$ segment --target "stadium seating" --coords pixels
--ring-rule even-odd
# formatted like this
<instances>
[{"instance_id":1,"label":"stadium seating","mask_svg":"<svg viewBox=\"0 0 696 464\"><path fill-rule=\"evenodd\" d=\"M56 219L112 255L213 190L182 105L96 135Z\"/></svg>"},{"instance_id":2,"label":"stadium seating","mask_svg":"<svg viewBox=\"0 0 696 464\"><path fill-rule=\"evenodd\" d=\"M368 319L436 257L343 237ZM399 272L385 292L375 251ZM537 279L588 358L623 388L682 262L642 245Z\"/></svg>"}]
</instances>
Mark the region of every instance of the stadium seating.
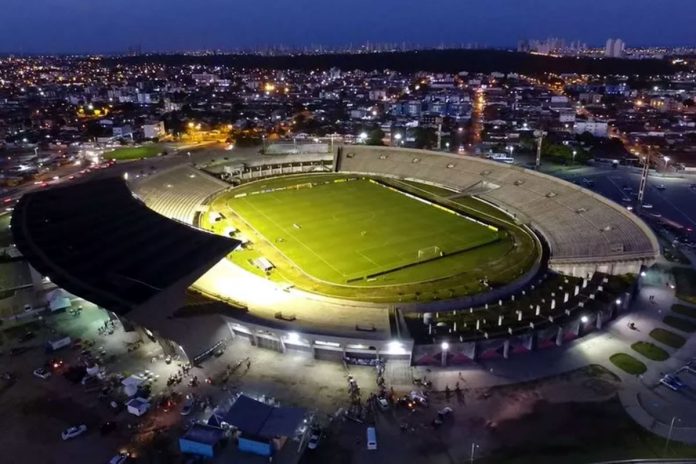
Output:
<instances>
[{"instance_id":1,"label":"stadium seating","mask_svg":"<svg viewBox=\"0 0 696 464\"><path fill-rule=\"evenodd\" d=\"M552 260L565 262L649 261L659 255L659 247L654 236L640 219L621 207L577 186L543 174L474 157L464 157L426 151L358 146L346 146L342 151L338 165L343 172L364 173L425 180L461 191L474 191L481 198L495 204L540 231L550 246Z\"/></svg>"},{"instance_id":2,"label":"stadium seating","mask_svg":"<svg viewBox=\"0 0 696 464\"><path fill-rule=\"evenodd\" d=\"M189 166L179 166L142 179L132 183L132 189L150 208L165 216L191 225L196 211L207 198L217 192L229 187L226 183Z\"/></svg>"}]
</instances>

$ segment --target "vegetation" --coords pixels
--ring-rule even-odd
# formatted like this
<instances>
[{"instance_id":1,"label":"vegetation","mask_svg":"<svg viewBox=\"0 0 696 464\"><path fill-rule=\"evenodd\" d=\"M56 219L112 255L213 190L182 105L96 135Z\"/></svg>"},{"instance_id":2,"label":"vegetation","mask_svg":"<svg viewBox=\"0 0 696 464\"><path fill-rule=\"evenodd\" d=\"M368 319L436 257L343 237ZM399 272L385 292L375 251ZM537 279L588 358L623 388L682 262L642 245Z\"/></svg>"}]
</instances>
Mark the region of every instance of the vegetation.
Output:
<instances>
[{"instance_id":1,"label":"vegetation","mask_svg":"<svg viewBox=\"0 0 696 464\"><path fill-rule=\"evenodd\" d=\"M667 315L663 320L664 323L672 327L687 333L691 333L696 331L696 323L689 320L673 316Z\"/></svg>"},{"instance_id":2,"label":"vegetation","mask_svg":"<svg viewBox=\"0 0 696 464\"><path fill-rule=\"evenodd\" d=\"M11 245L12 241L12 235L10 227L11 215L9 212L4 214L0 215L0 247L7 247Z\"/></svg>"},{"instance_id":3,"label":"vegetation","mask_svg":"<svg viewBox=\"0 0 696 464\"><path fill-rule=\"evenodd\" d=\"M637 342L631 345L632 349L649 359L656 361L663 361L669 358L669 353L663 349L652 343L648 342Z\"/></svg>"},{"instance_id":4,"label":"vegetation","mask_svg":"<svg viewBox=\"0 0 696 464\"><path fill-rule=\"evenodd\" d=\"M114 159L118 161L133 160L158 156L167 153L165 148L159 144L149 144L136 147L126 147L118 148L110 152L105 152L103 156L106 159Z\"/></svg>"},{"instance_id":5,"label":"vegetation","mask_svg":"<svg viewBox=\"0 0 696 464\"><path fill-rule=\"evenodd\" d=\"M685 301L696 304L696 270L684 267L676 267L672 270L675 279L676 287L676 296Z\"/></svg>"},{"instance_id":6,"label":"vegetation","mask_svg":"<svg viewBox=\"0 0 696 464\"><path fill-rule=\"evenodd\" d=\"M671 331L659 328L656 328L650 332L650 336L654 339L666 345L677 349L682 347L686 342L685 338Z\"/></svg>"},{"instance_id":7,"label":"vegetation","mask_svg":"<svg viewBox=\"0 0 696 464\"><path fill-rule=\"evenodd\" d=\"M594 462L620 462L630 459L656 460L660 458L679 459L696 458L696 446L672 441L666 449L664 438L646 430L628 415L618 399L614 399L605 402L571 403L539 402L531 412L521 417L500 422L496 428L496 433L503 445L491 454L475 461L480 464L583 464Z\"/></svg>"},{"instance_id":8,"label":"vegetation","mask_svg":"<svg viewBox=\"0 0 696 464\"><path fill-rule=\"evenodd\" d=\"M674 304L671 309L674 312L681 315L687 316L691 318L696 318L696 307L688 306L681 304Z\"/></svg>"},{"instance_id":9,"label":"vegetation","mask_svg":"<svg viewBox=\"0 0 696 464\"><path fill-rule=\"evenodd\" d=\"M524 53L512 53L501 50L473 50L451 49L449 50L427 50L357 54L321 54L282 56L264 56L251 54L241 55L149 55L105 59L105 64L122 63L129 64L158 63L169 65L182 65L197 64L207 66L223 65L245 68L286 69L290 68L308 70L336 68L352 70L359 69L370 71L377 69L389 69L406 72L444 72L457 73L463 70L484 73L497 72L541 75L545 73L570 73L616 75L650 75L671 74L684 67L676 66L665 60L598 60L591 58L561 57L549 57Z\"/></svg>"},{"instance_id":10,"label":"vegetation","mask_svg":"<svg viewBox=\"0 0 696 464\"><path fill-rule=\"evenodd\" d=\"M630 355L625 353L616 353L610 357L610 361L617 367L629 374L634 375L638 375L642 374L647 371L647 366L642 362Z\"/></svg>"}]
</instances>

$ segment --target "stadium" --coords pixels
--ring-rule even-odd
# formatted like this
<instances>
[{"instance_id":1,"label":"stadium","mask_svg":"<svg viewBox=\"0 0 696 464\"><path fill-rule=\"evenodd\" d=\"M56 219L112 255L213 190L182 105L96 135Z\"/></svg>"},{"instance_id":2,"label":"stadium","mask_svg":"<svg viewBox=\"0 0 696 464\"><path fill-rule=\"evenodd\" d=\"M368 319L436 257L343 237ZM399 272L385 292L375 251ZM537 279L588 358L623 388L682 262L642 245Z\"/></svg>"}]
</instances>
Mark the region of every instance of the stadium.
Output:
<instances>
[{"instance_id":1,"label":"stadium","mask_svg":"<svg viewBox=\"0 0 696 464\"><path fill-rule=\"evenodd\" d=\"M494 357L511 358L527 352L558 346L601 327L627 308L637 285L636 276L660 255L656 237L636 215L589 190L540 173L479 158L421 150L347 145L331 150L286 154L258 154L196 165L186 162L146 175L87 182L25 195L13 213L12 228L18 247L41 275L49 277L55 284L102 307L160 341L168 350L200 362L233 337L247 338L252 345L326 359L391 357L415 364L452 365Z\"/></svg>"}]
</instances>

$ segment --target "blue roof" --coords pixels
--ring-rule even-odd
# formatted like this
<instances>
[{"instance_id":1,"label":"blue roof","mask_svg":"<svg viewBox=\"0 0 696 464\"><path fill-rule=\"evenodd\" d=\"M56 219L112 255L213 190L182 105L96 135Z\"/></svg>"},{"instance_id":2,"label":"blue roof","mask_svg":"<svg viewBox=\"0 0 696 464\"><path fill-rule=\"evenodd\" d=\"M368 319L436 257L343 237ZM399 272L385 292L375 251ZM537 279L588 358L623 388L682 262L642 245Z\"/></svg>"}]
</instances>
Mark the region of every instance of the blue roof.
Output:
<instances>
[{"instance_id":1,"label":"blue roof","mask_svg":"<svg viewBox=\"0 0 696 464\"><path fill-rule=\"evenodd\" d=\"M224 416L224 421L238 428L243 434L265 438L272 438L278 436L289 436L293 434L306 415L305 409L299 408L274 407L253 399L242 394Z\"/></svg>"},{"instance_id":2,"label":"blue roof","mask_svg":"<svg viewBox=\"0 0 696 464\"><path fill-rule=\"evenodd\" d=\"M190 429L184 434L182 438L188 440L213 446L219 442L224 436L224 430L205 424L197 423L192 425Z\"/></svg>"}]
</instances>

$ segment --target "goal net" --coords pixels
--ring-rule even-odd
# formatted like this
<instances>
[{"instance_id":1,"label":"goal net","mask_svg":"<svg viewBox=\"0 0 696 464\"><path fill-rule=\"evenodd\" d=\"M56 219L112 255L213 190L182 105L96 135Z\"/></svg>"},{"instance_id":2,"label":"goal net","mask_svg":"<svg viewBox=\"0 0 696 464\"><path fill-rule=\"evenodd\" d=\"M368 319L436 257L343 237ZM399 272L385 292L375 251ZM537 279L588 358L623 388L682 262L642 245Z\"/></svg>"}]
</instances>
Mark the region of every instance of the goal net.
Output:
<instances>
[{"instance_id":1,"label":"goal net","mask_svg":"<svg viewBox=\"0 0 696 464\"><path fill-rule=\"evenodd\" d=\"M421 261L423 260L427 260L443 256L443 253L440 247L436 246L430 246L428 247L422 248L418 250L417 258Z\"/></svg>"}]
</instances>

